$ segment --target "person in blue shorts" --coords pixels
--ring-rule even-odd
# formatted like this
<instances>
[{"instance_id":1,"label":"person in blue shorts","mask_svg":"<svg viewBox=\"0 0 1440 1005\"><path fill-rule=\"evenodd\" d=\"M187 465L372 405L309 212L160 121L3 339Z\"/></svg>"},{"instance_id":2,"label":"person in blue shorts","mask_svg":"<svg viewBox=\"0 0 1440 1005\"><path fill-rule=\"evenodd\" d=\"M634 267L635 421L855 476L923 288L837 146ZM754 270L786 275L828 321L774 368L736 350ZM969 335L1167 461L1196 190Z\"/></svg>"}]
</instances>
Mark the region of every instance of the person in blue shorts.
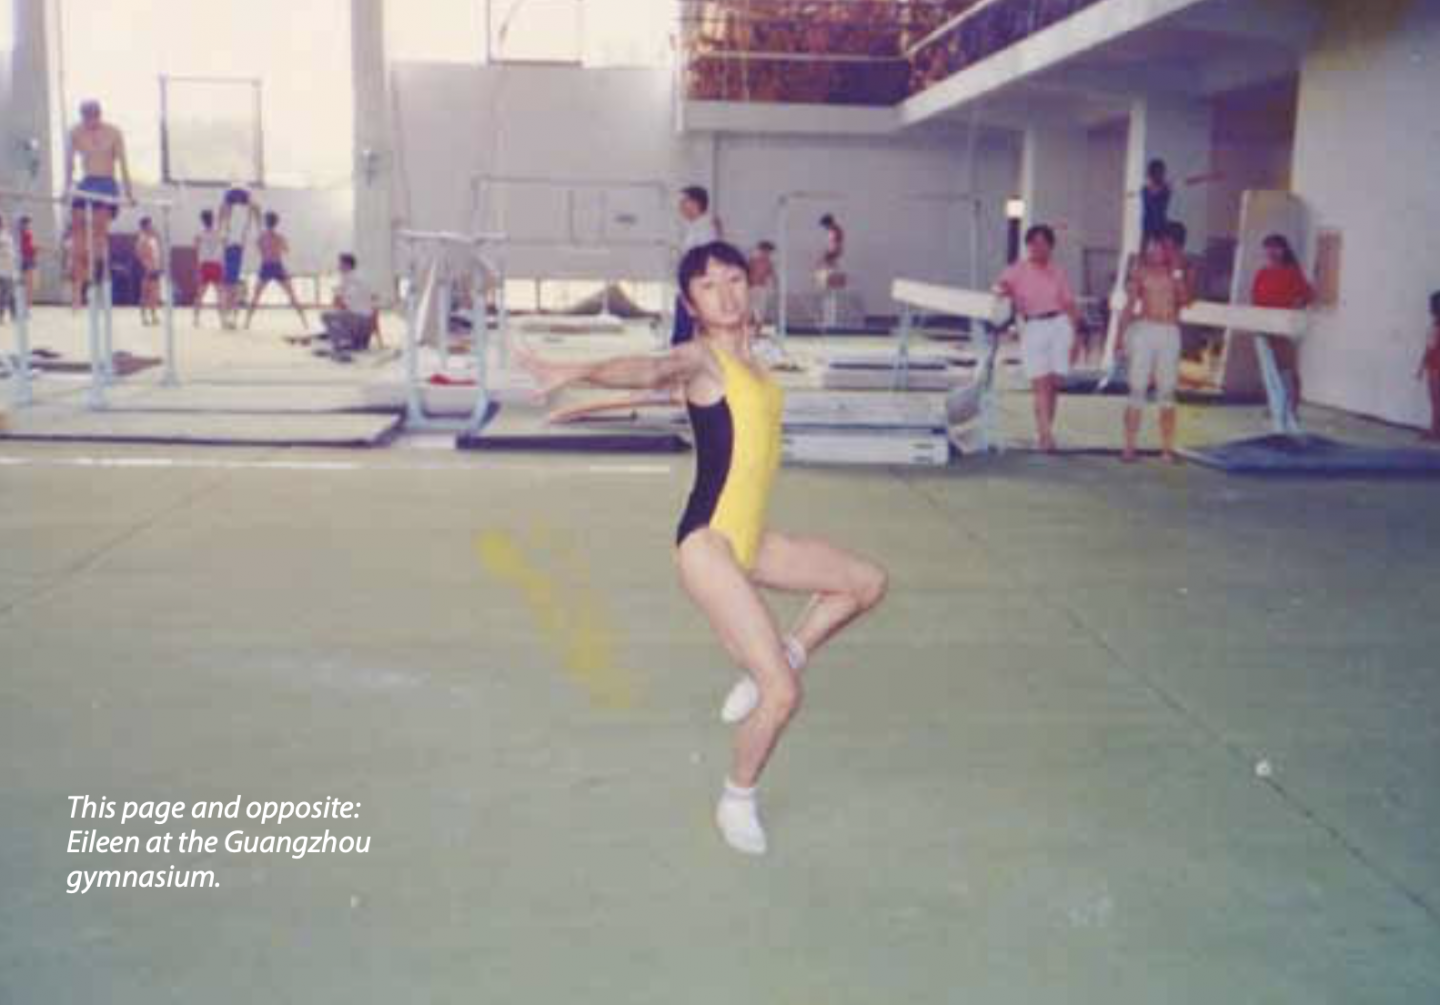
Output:
<instances>
[{"instance_id":1,"label":"person in blue shorts","mask_svg":"<svg viewBox=\"0 0 1440 1005\"><path fill-rule=\"evenodd\" d=\"M110 227L123 202L133 203L133 193L123 134L117 128L102 120L102 110L99 101L87 100L80 105L81 122L68 133L65 160L65 190L73 196L71 224L75 235L70 261L73 285L73 306L79 309L87 286L108 268ZM77 185L74 181L74 165L78 157L84 174ZM123 192L117 177L117 170L123 185ZM92 250L97 262L91 263Z\"/></svg>"},{"instance_id":2,"label":"person in blue shorts","mask_svg":"<svg viewBox=\"0 0 1440 1005\"><path fill-rule=\"evenodd\" d=\"M258 230L260 222L258 207L254 203L248 190L239 185L226 190L218 216L218 229L224 242L223 264L224 268L224 281L221 300L222 327L232 329L236 327L236 318L243 300L243 270L244 250L250 236L252 225Z\"/></svg>"},{"instance_id":3,"label":"person in blue shorts","mask_svg":"<svg viewBox=\"0 0 1440 1005\"><path fill-rule=\"evenodd\" d=\"M267 212L264 216L264 228L258 239L261 262L258 282L250 304L245 323L248 330L265 289L270 282L278 283L286 294L292 306L299 315L303 331L309 328L305 313L294 290L283 260L289 251L288 240L279 232L280 216L274 212Z\"/></svg>"}]
</instances>

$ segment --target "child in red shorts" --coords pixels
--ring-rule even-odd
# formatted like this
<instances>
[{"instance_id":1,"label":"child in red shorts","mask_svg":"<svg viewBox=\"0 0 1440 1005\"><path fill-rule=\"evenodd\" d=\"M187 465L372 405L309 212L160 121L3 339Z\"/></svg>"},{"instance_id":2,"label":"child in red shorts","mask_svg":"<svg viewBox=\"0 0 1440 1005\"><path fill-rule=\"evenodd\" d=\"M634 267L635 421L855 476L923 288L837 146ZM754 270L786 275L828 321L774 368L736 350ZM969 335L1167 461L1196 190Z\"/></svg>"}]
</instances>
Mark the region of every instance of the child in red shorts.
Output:
<instances>
[{"instance_id":1,"label":"child in red shorts","mask_svg":"<svg viewBox=\"0 0 1440 1005\"><path fill-rule=\"evenodd\" d=\"M194 301L195 325L199 327L203 301L206 291L212 288L216 291L217 310L223 323L224 271L223 265L224 249L223 238L216 229L214 212L205 209L200 215L203 230L197 235L195 246L199 269L199 276Z\"/></svg>"}]
</instances>

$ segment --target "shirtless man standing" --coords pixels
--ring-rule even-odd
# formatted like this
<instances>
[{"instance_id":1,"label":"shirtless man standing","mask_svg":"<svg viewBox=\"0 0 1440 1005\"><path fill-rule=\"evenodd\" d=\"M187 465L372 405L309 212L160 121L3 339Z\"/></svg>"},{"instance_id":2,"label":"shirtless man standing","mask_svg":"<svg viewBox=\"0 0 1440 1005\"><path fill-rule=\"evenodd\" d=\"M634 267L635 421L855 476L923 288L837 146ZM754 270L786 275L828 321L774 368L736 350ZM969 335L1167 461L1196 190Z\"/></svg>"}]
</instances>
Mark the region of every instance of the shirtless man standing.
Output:
<instances>
[{"instance_id":1,"label":"shirtless man standing","mask_svg":"<svg viewBox=\"0 0 1440 1005\"><path fill-rule=\"evenodd\" d=\"M109 229L119 209L114 203L83 199L84 192L118 200L122 192L116 178L117 164L123 184L125 201L133 203L134 198L123 135L119 129L103 121L100 102L88 100L80 106L81 122L68 134L65 170L65 191L79 196L72 201L72 222L75 239L71 257L74 307L80 306L85 288L91 280L90 249L94 249L101 262L108 262ZM74 164L78 156L84 174L77 187L74 183ZM93 230L87 230L93 217Z\"/></svg>"},{"instance_id":2,"label":"shirtless man standing","mask_svg":"<svg viewBox=\"0 0 1440 1005\"><path fill-rule=\"evenodd\" d=\"M142 278L140 302L141 324L147 326L160 324L159 310L161 297L161 283L164 275L162 243L150 217L141 218L134 251L142 269Z\"/></svg>"},{"instance_id":3,"label":"shirtless man standing","mask_svg":"<svg viewBox=\"0 0 1440 1005\"><path fill-rule=\"evenodd\" d=\"M1128 344L1129 368L1129 401L1124 414L1124 462L1133 463L1137 458L1137 442L1148 390L1153 378L1159 407L1163 457L1171 463L1179 462L1175 450L1176 420L1176 396L1181 348L1179 314L1191 299L1186 270L1172 260L1160 235L1152 235L1145 240L1140 263L1131 274L1127 286L1127 303L1121 319L1119 352L1122 345Z\"/></svg>"}]
</instances>

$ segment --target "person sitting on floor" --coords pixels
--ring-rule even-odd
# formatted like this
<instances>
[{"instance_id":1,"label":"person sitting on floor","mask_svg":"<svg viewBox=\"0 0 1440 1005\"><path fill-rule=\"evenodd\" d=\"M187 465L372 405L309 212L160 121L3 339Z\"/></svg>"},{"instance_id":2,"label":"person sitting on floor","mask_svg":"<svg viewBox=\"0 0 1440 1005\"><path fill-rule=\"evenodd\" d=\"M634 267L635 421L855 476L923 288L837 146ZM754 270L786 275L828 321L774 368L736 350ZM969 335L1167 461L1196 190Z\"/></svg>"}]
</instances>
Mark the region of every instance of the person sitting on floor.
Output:
<instances>
[{"instance_id":1,"label":"person sitting on floor","mask_svg":"<svg viewBox=\"0 0 1440 1005\"><path fill-rule=\"evenodd\" d=\"M339 256L340 282L334 300L334 310L325 312L322 316L325 333L336 353L365 350L373 333L376 304L374 295L357 274L358 261L353 254L344 253Z\"/></svg>"}]
</instances>

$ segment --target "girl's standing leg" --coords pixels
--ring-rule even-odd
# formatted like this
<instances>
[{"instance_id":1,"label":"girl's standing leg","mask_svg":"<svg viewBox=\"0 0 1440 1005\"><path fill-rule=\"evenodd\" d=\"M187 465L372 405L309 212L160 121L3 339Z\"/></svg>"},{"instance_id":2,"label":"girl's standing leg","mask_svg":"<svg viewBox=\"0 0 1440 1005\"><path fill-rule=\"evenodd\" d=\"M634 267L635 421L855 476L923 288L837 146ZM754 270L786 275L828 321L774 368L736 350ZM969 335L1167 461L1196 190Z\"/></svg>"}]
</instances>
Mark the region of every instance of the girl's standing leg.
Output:
<instances>
[{"instance_id":1,"label":"girl's standing leg","mask_svg":"<svg viewBox=\"0 0 1440 1005\"><path fill-rule=\"evenodd\" d=\"M742 663L759 687L759 705L736 731L731 772L717 808L717 822L727 842L737 850L758 855L767 849L755 802L755 787L784 730L797 713L802 699L799 677L787 664L777 626L753 583L739 565L728 542L714 530L704 529L691 533L677 550L681 585L704 614L725 648Z\"/></svg>"}]
</instances>

